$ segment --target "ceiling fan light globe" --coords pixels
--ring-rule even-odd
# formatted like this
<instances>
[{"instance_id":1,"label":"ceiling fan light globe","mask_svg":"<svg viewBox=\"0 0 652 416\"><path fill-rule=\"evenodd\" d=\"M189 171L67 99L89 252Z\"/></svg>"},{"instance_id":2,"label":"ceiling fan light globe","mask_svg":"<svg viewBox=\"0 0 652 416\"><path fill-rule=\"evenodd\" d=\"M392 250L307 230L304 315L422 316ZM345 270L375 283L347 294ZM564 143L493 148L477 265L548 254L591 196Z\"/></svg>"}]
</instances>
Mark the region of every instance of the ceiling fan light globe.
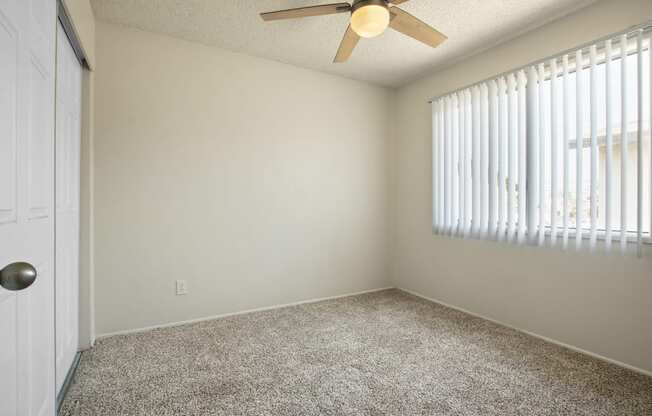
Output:
<instances>
[{"instance_id":1,"label":"ceiling fan light globe","mask_svg":"<svg viewBox=\"0 0 652 416\"><path fill-rule=\"evenodd\" d=\"M375 4L358 7L352 14L350 23L353 30L361 37L368 38L372 38L382 34L389 24L390 18L390 14L388 8L384 6Z\"/></svg>"}]
</instances>

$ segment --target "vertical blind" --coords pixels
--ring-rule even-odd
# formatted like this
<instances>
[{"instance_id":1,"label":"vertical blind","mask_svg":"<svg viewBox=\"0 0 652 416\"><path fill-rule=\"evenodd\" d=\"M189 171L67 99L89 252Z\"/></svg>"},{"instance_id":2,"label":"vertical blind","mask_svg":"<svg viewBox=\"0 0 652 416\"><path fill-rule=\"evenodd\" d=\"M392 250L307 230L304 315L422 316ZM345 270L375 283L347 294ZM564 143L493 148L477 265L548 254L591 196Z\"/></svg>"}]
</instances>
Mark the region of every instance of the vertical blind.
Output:
<instances>
[{"instance_id":1,"label":"vertical blind","mask_svg":"<svg viewBox=\"0 0 652 416\"><path fill-rule=\"evenodd\" d=\"M585 46L441 96L432 100L433 156L433 230L436 234L485 239L524 244L596 249L598 239L603 241L607 251L615 245L625 253L630 244L637 244L639 256L642 244L650 241L651 206L652 202L650 132L652 84L651 80L650 26L645 26Z\"/></svg>"}]
</instances>

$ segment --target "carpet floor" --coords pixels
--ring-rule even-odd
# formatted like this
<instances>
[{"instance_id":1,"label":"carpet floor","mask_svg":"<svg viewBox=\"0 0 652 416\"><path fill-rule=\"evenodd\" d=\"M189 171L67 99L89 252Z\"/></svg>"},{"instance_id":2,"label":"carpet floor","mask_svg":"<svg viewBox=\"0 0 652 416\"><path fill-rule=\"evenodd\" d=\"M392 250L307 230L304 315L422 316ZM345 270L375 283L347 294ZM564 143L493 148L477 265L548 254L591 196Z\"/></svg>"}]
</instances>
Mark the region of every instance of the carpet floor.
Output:
<instances>
[{"instance_id":1,"label":"carpet floor","mask_svg":"<svg viewBox=\"0 0 652 416\"><path fill-rule=\"evenodd\" d=\"M133 334L116 336L99 340L94 348L83 353L80 365L61 410L63 416L174 415L302 415L620 415L652 415L652 379L503 327L395 290L379 292Z\"/></svg>"}]
</instances>

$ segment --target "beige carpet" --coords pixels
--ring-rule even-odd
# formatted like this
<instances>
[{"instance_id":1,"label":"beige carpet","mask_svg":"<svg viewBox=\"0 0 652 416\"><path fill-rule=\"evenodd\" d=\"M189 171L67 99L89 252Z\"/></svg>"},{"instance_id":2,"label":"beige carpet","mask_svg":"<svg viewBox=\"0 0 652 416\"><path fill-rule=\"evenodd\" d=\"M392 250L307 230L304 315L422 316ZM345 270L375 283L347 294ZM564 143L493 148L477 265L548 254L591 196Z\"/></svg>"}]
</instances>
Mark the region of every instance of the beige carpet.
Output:
<instances>
[{"instance_id":1,"label":"beige carpet","mask_svg":"<svg viewBox=\"0 0 652 416\"><path fill-rule=\"evenodd\" d=\"M229 415L592 415L652 415L652 379L556 346L483 320L417 298L396 290L381 292L129 335L111 337L99 341L94 349L83 354L77 374L62 408L62 415Z\"/></svg>"}]
</instances>

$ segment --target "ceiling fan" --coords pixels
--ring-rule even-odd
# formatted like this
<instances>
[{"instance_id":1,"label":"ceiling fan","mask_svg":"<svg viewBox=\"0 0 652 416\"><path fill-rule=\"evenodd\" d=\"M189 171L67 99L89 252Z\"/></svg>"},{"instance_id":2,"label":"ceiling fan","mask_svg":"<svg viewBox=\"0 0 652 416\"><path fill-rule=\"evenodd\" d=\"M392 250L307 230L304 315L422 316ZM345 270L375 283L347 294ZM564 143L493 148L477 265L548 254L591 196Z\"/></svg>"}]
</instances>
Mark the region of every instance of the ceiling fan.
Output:
<instances>
[{"instance_id":1,"label":"ceiling fan","mask_svg":"<svg viewBox=\"0 0 652 416\"><path fill-rule=\"evenodd\" d=\"M335 14L340 13L351 13L350 22L334 59L335 63L345 62L350 56L361 37L372 38L381 34L388 26L395 30L435 48L448 38L427 24L396 6L410 0L354 0L352 4L344 2L338 3L305 7L262 13L260 15L264 21L268 21Z\"/></svg>"}]
</instances>

